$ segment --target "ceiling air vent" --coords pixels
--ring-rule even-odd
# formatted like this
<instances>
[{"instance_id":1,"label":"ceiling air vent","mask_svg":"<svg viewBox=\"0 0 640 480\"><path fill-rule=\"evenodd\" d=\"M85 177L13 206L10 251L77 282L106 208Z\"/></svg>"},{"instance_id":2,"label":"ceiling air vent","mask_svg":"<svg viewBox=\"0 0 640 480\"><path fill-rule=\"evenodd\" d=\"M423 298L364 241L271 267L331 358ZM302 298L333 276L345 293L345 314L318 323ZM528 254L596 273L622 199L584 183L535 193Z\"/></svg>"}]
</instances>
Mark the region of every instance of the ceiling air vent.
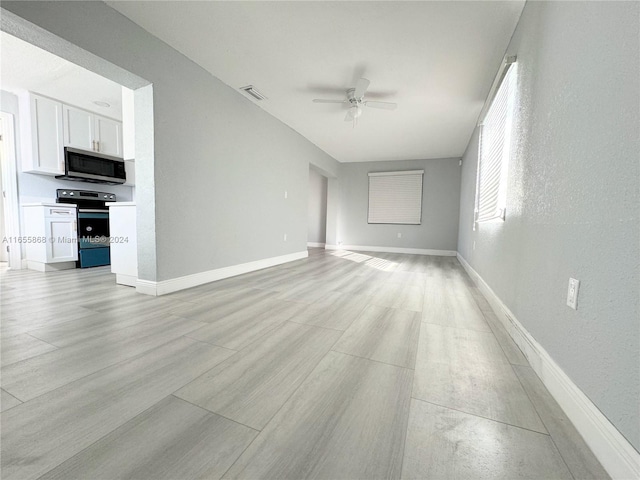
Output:
<instances>
[{"instance_id":1,"label":"ceiling air vent","mask_svg":"<svg viewBox=\"0 0 640 480\"><path fill-rule=\"evenodd\" d=\"M247 94L259 101L265 100L268 98L265 96L257 91L253 85L249 85L247 86L239 88Z\"/></svg>"}]
</instances>

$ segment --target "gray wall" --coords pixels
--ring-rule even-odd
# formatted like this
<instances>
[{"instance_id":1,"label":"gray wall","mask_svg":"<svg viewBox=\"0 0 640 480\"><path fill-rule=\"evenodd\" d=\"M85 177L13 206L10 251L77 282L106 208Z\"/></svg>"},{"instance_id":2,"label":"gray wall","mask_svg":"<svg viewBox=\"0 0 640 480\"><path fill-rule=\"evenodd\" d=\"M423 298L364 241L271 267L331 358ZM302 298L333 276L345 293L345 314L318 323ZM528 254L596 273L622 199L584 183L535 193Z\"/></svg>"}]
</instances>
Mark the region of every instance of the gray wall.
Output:
<instances>
[{"instance_id":1,"label":"gray wall","mask_svg":"<svg viewBox=\"0 0 640 480\"><path fill-rule=\"evenodd\" d=\"M460 172L459 159L444 159L380 162L347 163L341 165L340 178L340 207L338 240L344 245L431 249L455 251L457 245L460 192ZM424 169L423 201L421 225L384 225L367 223L368 201L368 172ZM398 233L402 233L402 238L397 238Z\"/></svg>"},{"instance_id":2,"label":"gray wall","mask_svg":"<svg viewBox=\"0 0 640 480\"><path fill-rule=\"evenodd\" d=\"M153 83L154 178L137 178L136 199L146 218L155 218L155 241L157 272L140 270L144 279L161 281L185 275L305 250L307 237L308 164L312 163L329 172L337 172L337 162L301 136L191 61L114 10L100 2L3 2L3 7L84 49ZM146 181L156 188L144 188ZM138 124L136 119L136 141L138 141ZM284 232L288 234L288 242L283 241ZM136 160L136 173L140 166Z\"/></svg>"},{"instance_id":3,"label":"gray wall","mask_svg":"<svg viewBox=\"0 0 640 480\"><path fill-rule=\"evenodd\" d=\"M480 224L474 233L472 229L478 137L475 131L463 160L459 250L546 351L638 450L640 446L640 423L637 412L640 399L640 356L639 271L640 259L639 132L640 78L639 25L640 5L636 2L528 2L507 52L518 56L519 113L512 160L509 169L507 217L504 223ZM581 280L577 312L565 305L569 276Z\"/></svg>"},{"instance_id":4,"label":"gray wall","mask_svg":"<svg viewBox=\"0 0 640 480\"><path fill-rule=\"evenodd\" d=\"M326 239L327 207L327 193L328 179L319 173L314 168L309 168L309 187L308 210L308 232L307 241L315 243L325 243Z\"/></svg>"}]
</instances>

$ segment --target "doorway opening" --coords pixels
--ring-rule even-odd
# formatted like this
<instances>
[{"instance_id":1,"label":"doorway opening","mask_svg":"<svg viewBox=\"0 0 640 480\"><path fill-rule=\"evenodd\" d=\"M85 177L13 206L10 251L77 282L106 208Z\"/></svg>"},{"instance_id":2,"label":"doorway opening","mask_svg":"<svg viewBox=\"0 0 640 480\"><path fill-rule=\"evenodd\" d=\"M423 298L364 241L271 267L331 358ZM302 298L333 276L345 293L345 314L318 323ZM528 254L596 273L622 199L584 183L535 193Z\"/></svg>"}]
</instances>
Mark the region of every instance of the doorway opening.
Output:
<instances>
[{"instance_id":1,"label":"doorway opening","mask_svg":"<svg viewBox=\"0 0 640 480\"><path fill-rule=\"evenodd\" d=\"M309 180L308 217L308 226L307 247L319 247L324 248L326 244L327 224L327 206L328 178L323 175L311 166L309 167Z\"/></svg>"},{"instance_id":2,"label":"doorway opening","mask_svg":"<svg viewBox=\"0 0 640 480\"><path fill-rule=\"evenodd\" d=\"M20 247L14 240L20 235L19 221L16 164L15 120L13 115L0 111L0 183L1 187L0 202L0 261L3 268L19 269L22 267Z\"/></svg>"}]
</instances>

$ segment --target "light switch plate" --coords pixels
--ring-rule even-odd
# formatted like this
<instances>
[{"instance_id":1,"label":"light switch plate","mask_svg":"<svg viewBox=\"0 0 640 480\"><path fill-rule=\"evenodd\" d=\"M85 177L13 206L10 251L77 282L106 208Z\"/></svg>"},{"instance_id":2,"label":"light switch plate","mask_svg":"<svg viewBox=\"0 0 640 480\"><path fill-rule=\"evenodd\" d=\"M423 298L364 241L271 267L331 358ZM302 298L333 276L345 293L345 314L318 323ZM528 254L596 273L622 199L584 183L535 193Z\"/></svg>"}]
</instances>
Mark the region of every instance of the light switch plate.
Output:
<instances>
[{"instance_id":1,"label":"light switch plate","mask_svg":"<svg viewBox=\"0 0 640 480\"><path fill-rule=\"evenodd\" d=\"M577 311L577 306L579 287L580 281L570 277L569 281L567 297L567 305Z\"/></svg>"}]
</instances>

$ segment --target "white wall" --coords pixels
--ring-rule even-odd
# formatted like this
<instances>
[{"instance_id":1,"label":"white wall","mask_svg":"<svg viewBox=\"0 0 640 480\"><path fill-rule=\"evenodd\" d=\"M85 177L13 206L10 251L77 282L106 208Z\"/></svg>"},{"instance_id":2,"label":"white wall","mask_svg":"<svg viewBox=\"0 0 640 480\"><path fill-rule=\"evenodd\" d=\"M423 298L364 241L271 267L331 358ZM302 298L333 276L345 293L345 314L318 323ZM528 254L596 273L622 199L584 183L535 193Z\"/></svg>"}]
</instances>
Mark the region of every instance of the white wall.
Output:
<instances>
[{"instance_id":1,"label":"white wall","mask_svg":"<svg viewBox=\"0 0 640 480\"><path fill-rule=\"evenodd\" d=\"M463 159L459 251L556 362L634 446L640 449L640 320L639 304L640 226L640 139L640 77L639 26L640 4L634 2L528 2L507 52L518 57L519 108L513 155L509 169L507 217L505 222L479 224L475 233L472 229L479 132L475 131ZM577 312L565 305L569 276L581 280Z\"/></svg>"},{"instance_id":2,"label":"white wall","mask_svg":"<svg viewBox=\"0 0 640 480\"><path fill-rule=\"evenodd\" d=\"M149 162L141 162L138 154L139 132L138 97L136 92L136 199L138 206L139 233L150 232L139 247L139 274L143 280L160 281L205 271L306 250L308 169L309 162L330 173L337 172L338 163L298 134L209 73L102 2L3 2L2 7L128 72L151 83L153 92L153 143L147 150L154 153ZM89 69L105 68L93 58L86 58ZM118 83L134 89L131 84L118 79ZM149 259L142 256L148 249ZM289 240L282 241L285 232Z\"/></svg>"},{"instance_id":3,"label":"white wall","mask_svg":"<svg viewBox=\"0 0 640 480\"><path fill-rule=\"evenodd\" d=\"M460 191L460 173L459 158L447 159L350 163L342 164L340 172L340 208L338 241L345 245L425 249L456 251L457 244ZM421 225L390 225L368 224L368 173L401 170L417 170L424 169L422 220ZM398 233L403 235L398 239Z\"/></svg>"},{"instance_id":4,"label":"white wall","mask_svg":"<svg viewBox=\"0 0 640 480\"><path fill-rule=\"evenodd\" d=\"M327 208L327 195L328 179L319 173L314 168L309 168L309 188L308 211L308 230L307 241L314 243L326 243Z\"/></svg>"}]
</instances>

